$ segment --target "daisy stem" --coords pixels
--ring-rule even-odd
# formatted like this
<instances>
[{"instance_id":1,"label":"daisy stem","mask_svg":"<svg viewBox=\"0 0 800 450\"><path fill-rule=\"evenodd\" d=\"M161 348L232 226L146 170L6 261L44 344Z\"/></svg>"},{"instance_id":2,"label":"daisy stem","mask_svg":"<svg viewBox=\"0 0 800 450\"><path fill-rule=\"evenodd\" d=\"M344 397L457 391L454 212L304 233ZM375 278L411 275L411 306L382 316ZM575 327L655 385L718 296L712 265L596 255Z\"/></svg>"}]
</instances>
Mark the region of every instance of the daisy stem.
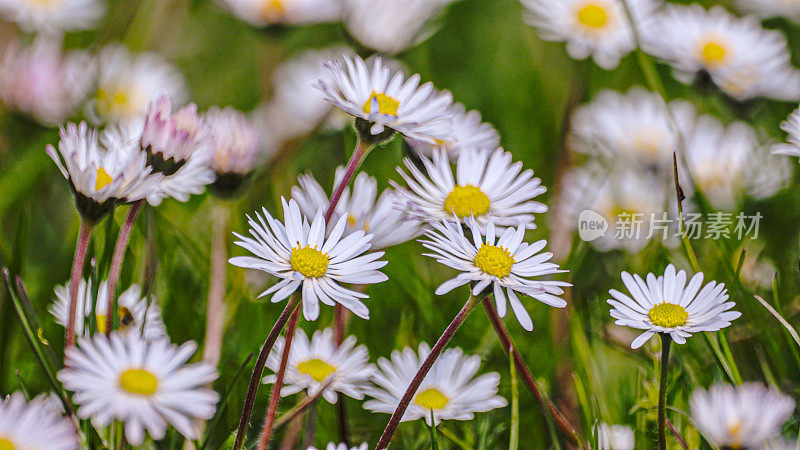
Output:
<instances>
[{"instance_id":1,"label":"daisy stem","mask_svg":"<svg viewBox=\"0 0 800 450\"><path fill-rule=\"evenodd\" d=\"M668 333L659 333L662 344L662 348L660 366L659 395L658 404L658 446L659 450L666 450L666 391L667 385L668 363L670 350L672 339Z\"/></svg>"},{"instance_id":2,"label":"daisy stem","mask_svg":"<svg viewBox=\"0 0 800 450\"><path fill-rule=\"evenodd\" d=\"M70 293L68 320L66 330L65 349L72 347L75 342L75 323L79 284L83 274L84 265L88 250L88 246L94 225L83 219L81 221L78 240L75 251L71 275L69 295Z\"/></svg>"},{"instance_id":3,"label":"daisy stem","mask_svg":"<svg viewBox=\"0 0 800 450\"><path fill-rule=\"evenodd\" d=\"M306 410L309 407L315 403L322 395L332 382L334 378L332 378L321 387L317 393L311 396L307 396L301 400L290 410L277 419L273 427L273 430L277 430L284 426Z\"/></svg>"},{"instance_id":4,"label":"daisy stem","mask_svg":"<svg viewBox=\"0 0 800 450\"><path fill-rule=\"evenodd\" d=\"M376 447L376 450L382 450L388 448L390 441L396 430L408 406L425 377L458 329L476 306L480 298L470 294L470 296L468 300L438 340L412 380L385 429Z\"/></svg>"},{"instance_id":5,"label":"daisy stem","mask_svg":"<svg viewBox=\"0 0 800 450\"><path fill-rule=\"evenodd\" d=\"M272 435L276 416L281 397L280 392L282 389L288 362L289 355L299 316L300 308L294 311L287 324L285 334L285 339L280 362L279 369L276 375L276 379L273 385L262 429L262 433L259 439L257 450L266 450Z\"/></svg>"},{"instance_id":6,"label":"daisy stem","mask_svg":"<svg viewBox=\"0 0 800 450\"><path fill-rule=\"evenodd\" d=\"M237 432L233 450L240 450L246 437L247 429L254 405L258 388L268 356L278 336L283 329L290 317L298 307L300 303L300 299L293 295L290 298L286 306L271 330L262 347L254 367L253 373L250 380Z\"/></svg>"},{"instance_id":7,"label":"daisy stem","mask_svg":"<svg viewBox=\"0 0 800 450\"><path fill-rule=\"evenodd\" d=\"M215 367L219 364L225 320L225 304L226 272L228 255L227 242L227 231L230 218L230 212L226 204L220 203L213 208L214 220L210 267L208 303L207 302L205 340L202 360Z\"/></svg>"},{"instance_id":8,"label":"daisy stem","mask_svg":"<svg viewBox=\"0 0 800 450\"><path fill-rule=\"evenodd\" d=\"M548 411L561 431L572 443L580 448L590 448L582 439L576 427L573 426L552 402L549 398L544 395L539 389L530 370L529 370L504 324L498 315L490 297L483 298L483 305L486 312L502 346L508 355L513 358L514 364L525 385L540 406Z\"/></svg>"},{"instance_id":9,"label":"daisy stem","mask_svg":"<svg viewBox=\"0 0 800 450\"><path fill-rule=\"evenodd\" d=\"M114 305L116 297L116 288L120 275L125 253L135 221L144 203L144 200L138 200L131 205L119 233L110 265L106 291L107 302L105 332L106 336L110 336L112 329L116 312Z\"/></svg>"}]
</instances>

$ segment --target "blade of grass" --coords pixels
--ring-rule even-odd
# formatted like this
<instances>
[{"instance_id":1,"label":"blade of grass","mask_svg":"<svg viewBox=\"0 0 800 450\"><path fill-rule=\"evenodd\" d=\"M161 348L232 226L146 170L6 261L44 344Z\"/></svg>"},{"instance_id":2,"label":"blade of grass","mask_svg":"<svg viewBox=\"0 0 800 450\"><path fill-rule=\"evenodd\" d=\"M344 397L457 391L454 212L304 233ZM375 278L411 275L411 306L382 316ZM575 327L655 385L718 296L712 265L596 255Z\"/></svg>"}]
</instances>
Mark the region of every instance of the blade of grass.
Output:
<instances>
[{"instance_id":1,"label":"blade of grass","mask_svg":"<svg viewBox=\"0 0 800 450\"><path fill-rule=\"evenodd\" d=\"M434 416L434 411L430 409L430 414L431 422L429 426L431 438L431 446L432 450L439 450L438 438L437 433Z\"/></svg>"},{"instance_id":2,"label":"blade of grass","mask_svg":"<svg viewBox=\"0 0 800 450\"><path fill-rule=\"evenodd\" d=\"M513 352L509 352L509 361L511 384L512 399L511 406L511 422L509 442L509 450L517 450L519 445L519 423L520 419L519 414L519 393L516 368L513 357Z\"/></svg>"},{"instance_id":3,"label":"blade of grass","mask_svg":"<svg viewBox=\"0 0 800 450\"><path fill-rule=\"evenodd\" d=\"M457 437L454 432L442 426L442 427L438 429L438 432L444 436L452 442L457 446L463 450L471 450L475 449L463 440Z\"/></svg>"},{"instance_id":4,"label":"blade of grass","mask_svg":"<svg viewBox=\"0 0 800 450\"><path fill-rule=\"evenodd\" d=\"M222 414L228 403L232 390L240 376L251 360L254 357L255 353L250 353L235 374L223 395L221 396L222 400L218 406L216 414L206 432L206 436L202 444L199 448L199 450L204 450L208 445L211 437L221 421Z\"/></svg>"}]
</instances>

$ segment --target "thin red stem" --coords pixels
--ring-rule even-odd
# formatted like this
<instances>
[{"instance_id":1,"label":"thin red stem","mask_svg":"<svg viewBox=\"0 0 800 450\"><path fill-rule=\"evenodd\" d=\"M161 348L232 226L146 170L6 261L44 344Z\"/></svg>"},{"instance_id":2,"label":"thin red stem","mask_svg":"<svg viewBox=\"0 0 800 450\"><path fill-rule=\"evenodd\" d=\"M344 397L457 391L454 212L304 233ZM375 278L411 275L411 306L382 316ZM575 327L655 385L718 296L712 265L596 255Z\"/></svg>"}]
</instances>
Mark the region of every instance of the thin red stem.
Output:
<instances>
[{"instance_id":1,"label":"thin red stem","mask_svg":"<svg viewBox=\"0 0 800 450\"><path fill-rule=\"evenodd\" d=\"M88 246L93 228L93 225L82 219L81 223L78 240L75 251L71 275L69 295L70 295L68 319L66 328L65 349L68 349L74 345L75 341L75 324L79 284L83 274L84 265L88 250Z\"/></svg>"},{"instance_id":2,"label":"thin red stem","mask_svg":"<svg viewBox=\"0 0 800 450\"><path fill-rule=\"evenodd\" d=\"M120 275L125 253L136 218L144 203L144 200L139 200L131 204L125 220L120 230L115 246L106 287L107 302L105 332L106 336L110 336L113 326L114 310L115 312L114 304L116 296L116 288Z\"/></svg>"},{"instance_id":3,"label":"thin red stem","mask_svg":"<svg viewBox=\"0 0 800 450\"><path fill-rule=\"evenodd\" d=\"M359 138L352 155L346 167L344 176L339 184L335 189L331 197L329 206L325 214L325 220L327 225L344 191L347 187L371 148L371 146Z\"/></svg>"},{"instance_id":4,"label":"thin red stem","mask_svg":"<svg viewBox=\"0 0 800 450\"><path fill-rule=\"evenodd\" d=\"M229 218L229 210L223 205L219 205L214 211L213 238L211 256L211 263L209 289L206 317L206 329L203 356L203 360L214 367L218 365L220 359L225 320L225 302L224 302L226 283L227 253L227 233Z\"/></svg>"}]
</instances>

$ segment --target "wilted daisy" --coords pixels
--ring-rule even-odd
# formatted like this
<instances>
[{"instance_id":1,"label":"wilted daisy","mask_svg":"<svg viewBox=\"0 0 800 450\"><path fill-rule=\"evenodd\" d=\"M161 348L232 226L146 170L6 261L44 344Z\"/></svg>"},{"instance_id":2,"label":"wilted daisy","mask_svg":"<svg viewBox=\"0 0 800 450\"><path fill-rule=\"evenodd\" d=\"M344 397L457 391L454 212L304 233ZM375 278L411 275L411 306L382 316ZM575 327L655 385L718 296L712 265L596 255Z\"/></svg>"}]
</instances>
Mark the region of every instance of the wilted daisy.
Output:
<instances>
[{"instance_id":1,"label":"wilted daisy","mask_svg":"<svg viewBox=\"0 0 800 450\"><path fill-rule=\"evenodd\" d=\"M210 151L209 164L216 177L215 181L208 187L215 193L223 197L228 197L238 192L243 182L253 171L263 155L263 146L256 128L244 114L231 107L221 108L213 107L205 114L205 120L208 126Z\"/></svg>"},{"instance_id":2,"label":"wilted daisy","mask_svg":"<svg viewBox=\"0 0 800 450\"><path fill-rule=\"evenodd\" d=\"M93 27L103 15L105 11L105 3L100 0L60 0L56 1L44 0L0 0L0 14L5 19L16 23L24 30L30 32L42 32L56 34L67 31L87 29Z\"/></svg>"},{"instance_id":3,"label":"wilted daisy","mask_svg":"<svg viewBox=\"0 0 800 450\"><path fill-rule=\"evenodd\" d=\"M288 396L304 390L310 396L317 395L321 390L324 398L331 403L336 403L339 393L361 400L370 384L369 379L373 372L373 366L368 363L368 349L363 345L356 346L356 337L350 336L337 346L332 329L327 328L314 333L310 341L302 329L297 329L291 345L281 396ZM268 357L266 366L274 372L278 372L285 342L284 337L279 337ZM274 383L276 379L275 374L264 377L263 383Z\"/></svg>"},{"instance_id":4,"label":"wilted daisy","mask_svg":"<svg viewBox=\"0 0 800 450\"><path fill-rule=\"evenodd\" d=\"M517 319L524 329L530 331L534 328L530 317L516 293L530 296L550 306L565 307L567 302L557 296L564 294L561 286L569 286L569 283L555 281L531 279L567 271L557 269L559 265L548 262L552 256L550 252L538 253L546 246L546 240L541 240L530 244L523 242L526 228L523 224L516 228L506 228L497 240L493 217L487 220L485 241L475 220L470 218L467 222L472 234L472 242L465 236L462 226L449 221L433 222L425 234L428 240L421 240L424 246L435 253L424 254L460 272L457 276L445 282L436 289L436 294L441 295L468 283L475 283L471 290L472 295L478 295L490 286L495 299L499 316L504 317L506 313L506 294Z\"/></svg>"},{"instance_id":5,"label":"wilted daisy","mask_svg":"<svg viewBox=\"0 0 800 450\"><path fill-rule=\"evenodd\" d=\"M738 0L737 4L739 8L745 11L756 15L761 18L783 17L800 23L800 4L795 0Z\"/></svg>"},{"instance_id":6,"label":"wilted daisy","mask_svg":"<svg viewBox=\"0 0 800 450\"><path fill-rule=\"evenodd\" d=\"M0 66L0 99L7 107L30 115L45 124L55 124L63 122L79 105L86 97L92 84L93 65L91 57L87 52L81 51L62 52L60 40L40 36L31 45L23 46L17 41L13 41L6 47Z\"/></svg>"},{"instance_id":7,"label":"wilted daisy","mask_svg":"<svg viewBox=\"0 0 800 450\"><path fill-rule=\"evenodd\" d=\"M669 4L657 17L652 27L646 33L647 50L671 64L680 80L688 82L700 71L706 72L717 85L730 96L740 100L761 96L782 100L800 100L800 72L791 66L790 55L785 37L778 31L764 29L755 17L736 17L719 5L707 10L696 4L689 6Z\"/></svg>"},{"instance_id":8,"label":"wilted daisy","mask_svg":"<svg viewBox=\"0 0 800 450\"><path fill-rule=\"evenodd\" d=\"M176 104L180 104L187 98L187 87L183 76L178 69L158 54L148 53L133 54L126 47L119 45L106 45L97 56L98 79L95 95L87 104L87 114L96 122L118 122L123 120L145 116L150 102L162 95L169 96Z\"/></svg>"},{"instance_id":9,"label":"wilted daisy","mask_svg":"<svg viewBox=\"0 0 800 450\"><path fill-rule=\"evenodd\" d=\"M336 444L332 442L329 442L324 450L368 450L368 443L363 443L356 447L348 447L348 445L344 443ZM317 450L316 447L311 446L306 449L309 450Z\"/></svg>"},{"instance_id":10,"label":"wilted daisy","mask_svg":"<svg viewBox=\"0 0 800 450\"><path fill-rule=\"evenodd\" d=\"M424 142L408 139L410 145L418 154L429 158L433 157L437 147L443 148L447 153L451 161L456 161L462 149L466 147L472 148L478 151L492 151L498 148L500 143L500 138L498 133L492 125L483 122L480 113L474 110L467 112L465 107L460 103L454 103L449 109L452 122L452 128L449 138L442 140L438 140L434 143Z\"/></svg>"},{"instance_id":11,"label":"wilted daisy","mask_svg":"<svg viewBox=\"0 0 800 450\"><path fill-rule=\"evenodd\" d=\"M657 277L650 272L644 280L638 275L622 272L622 281L629 292L630 296L614 289L609 291L612 298L607 301L612 307L610 314L616 320L615 324L646 330L630 344L633 349L639 348L656 333L669 334L676 343L682 344L694 333L705 331L717 331L730 325L731 321L742 315L736 311L730 311L735 305L729 298L724 284L711 281L701 288L704 273L700 272L691 277L687 285L687 275L685 271L677 271L671 263L666 269L663 276Z\"/></svg>"},{"instance_id":12,"label":"wilted daisy","mask_svg":"<svg viewBox=\"0 0 800 450\"><path fill-rule=\"evenodd\" d=\"M217 0L240 19L254 26L261 27L278 24L287 24L298 25L339 21L341 13L341 0Z\"/></svg>"},{"instance_id":13,"label":"wilted daisy","mask_svg":"<svg viewBox=\"0 0 800 450\"><path fill-rule=\"evenodd\" d=\"M614 69L618 64L620 59L635 48L634 36L622 5L618 0L566 0L555 2L544 0L520 0L525 9L525 18L527 22L538 29L541 37L546 40L566 43L567 51L572 58L583 59L591 56L598 65L606 69ZM654 0L628 1L632 14L640 29L649 25L649 19L658 5Z\"/></svg>"},{"instance_id":14,"label":"wilted daisy","mask_svg":"<svg viewBox=\"0 0 800 450\"><path fill-rule=\"evenodd\" d=\"M399 190L406 208L425 221L453 220L455 216L459 221L474 216L481 229L485 228L488 218L492 217L495 225L505 227L522 225L530 229L536 228L533 214L547 212L547 206L532 199L546 191L539 178L533 177L533 171L529 169L522 171L522 162L512 162L512 155L501 148L491 152L465 148L460 152L454 174L446 152L440 149L435 152L433 160L421 158L428 175L424 175L408 157L404 162L409 174L398 167L398 171L405 180L409 190Z\"/></svg>"},{"instance_id":15,"label":"wilted daisy","mask_svg":"<svg viewBox=\"0 0 800 450\"><path fill-rule=\"evenodd\" d=\"M117 315L119 322L119 329L123 333L140 333L146 339L150 340L165 337L166 331L162 318L160 306L154 302L148 302L147 298L142 296L141 287L134 283L118 297L117 302L118 306ZM92 315L93 310L96 323L96 330L100 333L105 333L107 320L107 284L104 280L99 287L96 301L93 293L91 280L80 279L76 306L75 331L77 335L91 335L89 323L85 323ZM55 317L57 323L66 326L68 321L69 305L69 284L55 287L56 301L50 306L50 311Z\"/></svg>"},{"instance_id":16,"label":"wilted daisy","mask_svg":"<svg viewBox=\"0 0 800 450\"><path fill-rule=\"evenodd\" d=\"M28 450L76 450L80 448L80 442L73 422L61 414L57 409L53 408L46 396L39 396L28 402L22 392L16 392L0 401L0 448L7 450L23 449Z\"/></svg>"},{"instance_id":17,"label":"wilted daisy","mask_svg":"<svg viewBox=\"0 0 800 450\"><path fill-rule=\"evenodd\" d=\"M443 420L472 420L475 412L485 412L506 406L507 402L504 398L497 395L500 375L494 371L474 378L479 368L481 360L478 355L466 356L460 348L451 348L444 351L435 362L422 382L400 421L408 421L423 418L431 426L431 415L436 426ZM419 345L418 353L409 347L391 353L391 361L381 357L378 361L378 369L372 379L377 386L372 388L367 394L374 398L364 403L364 408L376 412L392 414L397 407L407 388L423 363L430 353L430 347L424 342Z\"/></svg>"},{"instance_id":18,"label":"wilted daisy","mask_svg":"<svg viewBox=\"0 0 800 450\"><path fill-rule=\"evenodd\" d=\"M401 2L390 0L343 0L344 8L344 21L350 34L358 40L362 45L386 54L395 54L417 44L431 35L433 30L428 21L453 0L412 0Z\"/></svg>"},{"instance_id":19,"label":"wilted daisy","mask_svg":"<svg viewBox=\"0 0 800 450\"><path fill-rule=\"evenodd\" d=\"M144 341L135 333L121 334L114 331L108 339L102 334L79 339L78 346L67 349L65 357L69 365L58 373L58 378L67 390L74 392L73 400L79 407L77 413L83 419L90 418L95 426L104 427L116 420L123 421L126 441L135 446L142 444L146 431L155 441L165 437L167 426L171 426L188 439L195 440L201 437L197 419L208 420L213 416L218 395L206 386L217 378L216 370L205 363L185 364L196 350L196 344L190 341L178 347L173 345L166 339Z\"/></svg>"},{"instance_id":20,"label":"wilted daisy","mask_svg":"<svg viewBox=\"0 0 800 450\"><path fill-rule=\"evenodd\" d=\"M345 57L327 62L324 67L330 72L334 79L333 83L320 78L316 86L324 93L327 100L356 118L356 126L361 134L372 140L384 138L394 130L407 137L432 143L437 139L447 139L451 130L451 120L447 111L452 101L452 96L446 92L438 92L430 82L420 85L420 76L416 74L407 79L402 72L393 72L378 57L374 58L369 67L359 56Z\"/></svg>"},{"instance_id":21,"label":"wilted daisy","mask_svg":"<svg viewBox=\"0 0 800 450\"><path fill-rule=\"evenodd\" d=\"M598 450L635 450L635 445L634 432L631 427L623 425L611 425L601 422L597 428L598 438Z\"/></svg>"},{"instance_id":22,"label":"wilted daisy","mask_svg":"<svg viewBox=\"0 0 800 450\"><path fill-rule=\"evenodd\" d=\"M345 236L359 229L372 234L371 249L381 249L411 240L420 233L420 222L408 216L395 205L401 196L392 189L385 189L377 199L377 180L361 171L354 179L352 190L346 187L331 217L328 227L330 232L341 217L347 217L347 226ZM292 187L292 198L296 200L303 214L311 218L320 210L326 210L330 202L326 193L311 174L299 176L298 181L299 185ZM339 185L345 173L345 168L340 166L336 169L333 190Z\"/></svg>"},{"instance_id":23,"label":"wilted daisy","mask_svg":"<svg viewBox=\"0 0 800 450\"><path fill-rule=\"evenodd\" d=\"M700 389L695 390L690 399L691 417L694 424L713 445L723 448L761 448L770 440L779 435L783 425L793 413L795 403L790 397L772 388L767 388L759 383L748 383L738 386L724 384L716 384L707 391Z\"/></svg>"},{"instance_id":24,"label":"wilted daisy","mask_svg":"<svg viewBox=\"0 0 800 450\"><path fill-rule=\"evenodd\" d=\"M234 233L241 240L234 243L256 255L230 258L229 262L235 266L260 270L280 278L279 282L262 293L260 297L273 294L271 301L275 303L284 300L302 286L302 308L305 319L311 321L316 320L319 314L319 302L333 307L337 302L363 319L369 319L369 310L359 298L369 298L366 294L345 288L340 284L370 284L384 281L388 278L377 270L387 263L378 259L385 253L380 251L363 255L370 247L371 236L360 229L343 238L348 218L341 217L326 238L326 226L322 210L318 211L311 223L302 215L296 201L282 199L284 224L275 219L262 207L263 216L255 212L256 221L248 216L251 238Z\"/></svg>"}]
</instances>

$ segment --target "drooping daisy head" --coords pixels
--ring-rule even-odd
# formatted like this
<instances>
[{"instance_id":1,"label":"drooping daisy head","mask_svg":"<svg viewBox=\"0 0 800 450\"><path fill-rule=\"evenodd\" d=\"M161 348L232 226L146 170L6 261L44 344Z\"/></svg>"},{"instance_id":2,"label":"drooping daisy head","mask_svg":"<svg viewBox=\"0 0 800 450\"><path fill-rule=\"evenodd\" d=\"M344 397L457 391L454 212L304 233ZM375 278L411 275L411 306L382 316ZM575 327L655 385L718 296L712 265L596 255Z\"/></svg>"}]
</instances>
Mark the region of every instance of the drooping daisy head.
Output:
<instances>
[{"instance_id":1,"label":"drooping daisy head","mask_svg":"<svg viewBox=\"0 0 800 450\"><path fill-rule=\"evenodd\" d=\"M188 342L178 347L171 344L168 339L144 340L135 333L122 334L114 331L109 338L99 333L92 338L84 337L78 340L78 345L67 349L65 357L69 364L57 374L66 390L74 392L73 400L78 406L78 417L91 420L95 426L104 427L116 420L123 422L127 441L136 447L144 441L145 431L155 440L163 439L167 426L171 426L188 439L200 439L199 420L209 420L214 414L218 395L206 386L217 378L216 369L205 363L186 364L196 349L195 342Z\"/></svg>"},{"instance_id":2,"label":"drooping daisy head","mask_svg":"<svg viewBox=\"0 0 800 450\"><path fill-rule=\"evenodd\" d=\"M800 71L792 67L786 39L779 31L764 29L755 17L736 17L719 5L707 10L697 4L687 6L670 4L659 14L651 27L643 33L648 51L668 62L675 69L676 77L685 82L689 82L697 72L703 71L709 75L716 85L733 98L744 100L760 96L783 100L800 100Z\"/></svg>"},{"instance_id":3,"label":"drooping daisy head","mask_svg":"<svg viewBox=\"0 0 800 450\"><path fill-rule=\"evenodd\" d=\"M344 233L345 237L354 231L361 230L372 234L371 249L381 249L408 241L419 235L421 222L407 215L396 205L401 196L393 189L386 189L377 197L377 180L361 171L354 179L352 189L346 187L331 217L327 231L331 231L341 217L347 217L347 226ZM298 185L292 187L292 198L297 201L303 214L311 218L320 210L326 210L330 202L327 194L311 174L298 177ZM336 169L333 189L337 187L345 175L345 168L340 166Z\"/></svg>"},{"instance_id":4,"label":"drooping daisy head","mask_svg":"<svg viewBox=\"0 0 800 450\"><path fill-rule=\"evenodd\" d=\"M329 442L325 448L325 450L368 450L368 443L365 442L360 445L356 447L348 447L347 443L342 443L336 444L333 442ZM310 446L306 450L317 450L316 447Z\"/></svg>"},{"instance_id":5,"label":"drooping daisy head","mask_svg":"<svg viewBox=\"0 0 800 450\"><path fill-rule=\"evenodd\" d=\"M37 37L29 46L23 46L17 41L11 42L5 49L0 66L0 99L7 107L30 115L42 123L51 125L63 122L79 105L86 97L91 86L94 68L92 58L87 52L79 51L62 52L60 41L49 37Z\"/></svg>"},{"instance_id":6,"label":"drooping daisy head","mask_svg":"<svg viewBox=\"0 0 800 450\"><path fill-rule=\"evenodd\" d=\"M622 272L622 281L630 294L625 294L615 289L609 291L612 298L607 301L612 307L610 314L616 320L616 324L643 330L645 331L630 344L633 349L639 348L656 333L669 334L676 343L682 344L694 333L705 331L716 331L729 326L731 321L742 315L736 311L730 311L735 305L729 298L724 284L712 281L703 286L703 272L696 273L687 283L687 274L684 270L677 271L671 263L666 268L663 276L656 277L652 272L644 279L638 275Z\"/></svg>"},{"instance_id":7,"label":"drooping daisy head","mask_svg":"<svg viewBox=\"0 0 800 450\"><path fill-rule=\"evenodd\" d=\"M111 44L104 47L97 56L98 79L95 95L87 104L87 114L96 122L118 122L124 120L146 116L150 102L162 95L168 96L177 104L182 104L187 97L187 89L185 79L178 69L158 54L148 53L133 54L124 46Z\"/></svg>"},{"instance_id":8,"label":"drooping daisy head","mask_svg":"<svg viewBox=\"0 0 800 450\"><path fill-rule=\"evenodd\" d=\"M773 438L779 435L782 427L794 410L795 402L788 396L772 388L768 388L759 383L748 383L738 386L724 384L716 384L707 391L700 389L695 390L690 398L691 418L694 424L713 445L723 448L761 448Z\"/></svg>"},{"instance_id":9,"label":"drooping daisy head","mask_svg":"<svg viewBox=\"0 0 800 450\"><path fill-rule=\"evenodd\" d=\"M598 450L634 450L635 446L634 431L631 427L624 425L611 425L601 422L598 426L597 430L598 438Z\"/></svg>"},{"instance_id":10,"label":"drooping daisy head","mask_svg":"<svg viewBox=\"0 0 800 450\"><path fill-rule=\"evenodd\" d=\"M80 442L74 423L63 415L58 408L54 408L47 396L41 395L28 402L24 393L16 392L0 400L0 448L10 450L20 449L31 450L76 450L80 448Z\"/></svg>"},{"instance_id":11,"label":"drooping daisy head","mask_svg":"<svg viewBox=\"0 0 800 450\"><path fill-rule=\"evenodd\" d=\"M503 227L524 225L528 229L535 229L534 214L546 212L547 206L533 199L546 191L539 178L534 178L532 169L522 170L522 162L512 162L512 155L500 148L490 152L481 152L465 147L459 154L454 175L447 153L440 148L435 152L433 160L421 158L428 176L421 172L409 158L404 161L409 173L397 168L410 190L399 189L404 206L410 213L427 222L436 222L442 220L455 220L464 221L471 217L475 218L481 229L485 228L488 218L492 217L495 225Z\"/></svg>"},{"instance_id":12,"label":"drooping daisy head","mask_svg":"<svg viewBox=\"0 0 800 450\"><path fill-rule=\"evenodd\" d=\"M538 29L541 37L547 41L566 42L568 55L576 59L584 59L590 56L599 66L610 70L617 66L620 59L635 48L634 36L622 5L618 0L567 0L556 2L544 0L520 0L525 10L525 18L527 22ZM628 1L632 14L640 29L648 25L650 17L659 4L652 0Z\"/></svg>"},{"instance_id":13,"label":"drooping daisy head","mask_svg":"<svg viewBox=\"0 0 800 450\"><path fill-rule=\"evenodd\" d=\"M442 140L438 140L433 143L418 141L411 139L407 139L412 149L421 156L432 158L438 148L445 149L451 161L455 162L458 158L462 149L468 147L478 151L492 151L498 148L500 143L500 138L498 133L492 125L483 122L480 113L474 110L467 112L465 107L460 103L455 103L448 109L451 115L452 129L449 138Z\"/></svg>"},{"instance_id":14,"label":"drooping daisy head","mask_svg":"<svg viewBox=\"0 0 800 450\"><path fill-rule=\"evenodd\" d=\"M435 426L443 420L472 420L475 412L485 412L506 406L507 402L504 398L497 395L500 375L494 372L475 377L480 366L480 356L466 356L460 348L451 348L444 351L435 362L421 384L400 421L408 421L423 418L431 426L431 415ZM378 369L372 378L375 385L367 394L374 398L364 403L364 408L376 412L393 414L406 390L422 364L430 353L430 347L424 342L419 345L418 353L409 347L391 353L391 361L381 357L378 361Z\"/></svg>"},{"instance_id":15,"label":"drooping daisy head","mask_svg":"<svg viewBox=\"0 0 800 450\"><path fill-rule=\"evenodd\" d=\"M259 27L281 24L302 25L307 24L339 21L341 14L341 0L217 0L223 6L240 19L254 26Z\"/></svg>"},{"instance_id":16,"label":"drooping daisy head","mask_svg":"<svg viewBox=\"0 0 800 450\"><path fill-rule=\"evenodd\" d=\"M363 345L356 346L355 336L350 336L337 346L332 328L314 332L310 341L302 329L298 329L291 345L281 396L286 396L305 390L310 397L316 395L321 391L324 398L331 403L336 403L339 393L360 400L364 398L364 394L370 386L370 377L374 371L373 366L368 363L368 349ZM285 342L284 337L279 337L268 357L266 366L274 372L278 371ZM276 375L269 375L264 378L264 383L275 383Z\"/></svg>"},{"instance_id":17,"label":"drooping daisy head","mask_svg":"<svg viewBox=\"0 0 800 450\"><path fill-rule=\"evenodd\" d=\"M544 239L530 244L523 242L526 227L508 228L498 236L491 216L487 221L485 238L481 233L476 221L470 218L467 222L472 234L472 241L466 237L461 225L446 221L431 223L432 228L425 231L426 240L421 240L422 244L434 253L424 255L434 258L440 263L459 271L457 276L445 282L437 288L436 294L440 295L471 282L471 294L477 296L490 287L495 299L499 316L504 317L506 313L506 294L513 311L523 328L530 331L534 328L531 319L516 293L530 296L550 306L564 307L567 303L558 296L563 294L562 286L569 286L569 283L532 278L567 272L558 269L558 265L548 262L553 254L548 252L540 253L547 243Z\"/></svg>"},{"instance_id":18,"label":"drooping daisy head","mask_svg":"<svg viewBox=\"0 0 800 450\"><path fill-rule=\"evenodd\" d=\"M761 18L783 17L796 22L800 22L800 4L795 0L737 0L738 7L746 12L754 14Z\"/></svg>"},{"instance_id":19,"label":"drooping daisy head","mask_svg":"<svg viewBox=\"0 0 800 450\"><path fill-rule=\"evenodd\" d=\"M32 33L41 32L51 34L58 34L69 31L93 28L105 12L105 3L100 0L0 0L0 14L4 19L16 23L24 30Z\"/></svg>"},{"instance_id":20,"label":"drooping daisy head","mask_svg":"<svg viewBox=\"0 0 800 450\"><path fill-rule=\"evenodd\" d=\"M384 252L375 252L364 254L370 247L371 235L359 229L344 237L348 217L342 216L327 236L325 220L321 210L317 212L311 223L302 215L298 204L294 199L287 201L282 198L284 217L283 223L273 218L266 209L262 209L262 214L255 213L255 219L248 217L251 238L235 233L240 240L235 243L255 255L230 258L229 262L235 266L260 270L280 278L280 281L262 293L260 297L273 294L271 302L280 302L302 287L302 306L304 317L310 321L316 320L319 314L319 302L333 307L337 302L361 318L368 319L370 311L360 299L369 298L366 294L346 288L340 284L369 284L381 282L389 279L377 270L385 265L386 261L378 261Z\"/></svg>"},{"instance_id":21,"label":"drooping daisy head","mask_svg":"<svg viewBox=\"0 0 800 450\"><path fill-rule=\"evenodd\" d=\"M430 142L447 139L451 131L451 119L447 112L453 98L449 92L438 92L430 82L420 85L420 76L416 74L407 79L403 72L394 72L377 57L369 63L357 56L345 57L327 62L324 67L333 75L334 83L320 79L316 85L325 95L325 99L356 118L356 127L363 139L370 141L379 141L388 138L394 130L412 139Z\"/></svg>"},{"instance_id":22,"label":"drooping daisy head","mask_svg":"<svg viewBox=\"0 0 800 450\"><path fill-rule=\"evenodd\" d=\"M343 0L344 8L344 21L350 34L364 46L389 55L395 54L417 44L431 35L432 31L428 21L454 0L411 0L403 2L398 2L391 0Z\"/></svg>"},{"instance_id":23,"label":"drooping daisy head","mask_svg":"<svg viewBox=\"0 0 800 450\"><path fill-rule=\"evenodd\" d=\"M148 302L147 298L142 296L141 288L134 283L117 298L117 315L119 323L118 330L124 334L131 333L140 334L147 340L162 338L166 336L166 330L162 319L160 306L155 302ZM80 279L76 306L75 329L77 335L90 336L92 328L101 333L105 333L107 320L107 282L103 281L97 290L96 301L93 292L91 280ZM56 319L57 323L66 326L69 312L69 283L55 288L56 299L49 309Z\"/></svg>"},{"instance_id":24,"label":"drooping daisy head","mask_svg":"<svg viewBox=\"0 0 800 450\"><path fill-rule=\"evenodd\" d=\"M250 121L246 115L231 107L222 108L211 107L205 115L205 120L209 128L210 140L210 150L209 163L216 176L216 181L209 187L213 192L223 197L229 197L237 193L245 180L253 171L263 156L263 146L255 125Z\"/></svg>"}]
</instances>

